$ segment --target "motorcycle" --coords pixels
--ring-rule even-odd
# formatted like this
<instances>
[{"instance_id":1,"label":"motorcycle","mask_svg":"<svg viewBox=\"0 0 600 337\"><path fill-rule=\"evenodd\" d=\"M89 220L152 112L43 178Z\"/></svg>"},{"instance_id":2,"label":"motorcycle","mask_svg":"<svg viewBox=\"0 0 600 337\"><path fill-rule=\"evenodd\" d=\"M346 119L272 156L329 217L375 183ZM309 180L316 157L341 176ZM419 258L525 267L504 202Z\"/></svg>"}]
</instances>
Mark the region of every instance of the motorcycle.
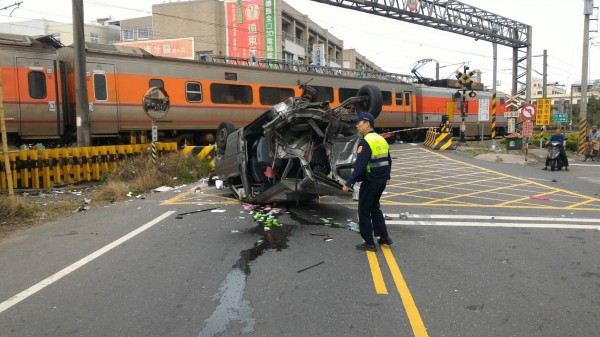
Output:
<instances>
[{"instance_id":1,"label":"motorcycle","mask_svg":"<svg viewBox=\"0 0 600 337\"><path fill-rule=\"evenodd\" d=\"M555 141L551 141L549 144L549 149L547 157L549 162L550 170L553 171L556 169L561 170L562 168L565 164L561 158L560 156L561 146L561 142Z\"/></svg>"},{"instance_id":2,"label":"motorcycle","mask_svg":"<svg viewBox=\"0 0 600 337\"><path fill-rule=\"evenodd\" d=\"M594 149L594 142L589 141L585 144L584 149L584 154L583 152L584 157L584 161L588 161L587 160L589 157L593 162L594 160L594 159L597 155L597 150Z\"/></svg>"}]
</instances>

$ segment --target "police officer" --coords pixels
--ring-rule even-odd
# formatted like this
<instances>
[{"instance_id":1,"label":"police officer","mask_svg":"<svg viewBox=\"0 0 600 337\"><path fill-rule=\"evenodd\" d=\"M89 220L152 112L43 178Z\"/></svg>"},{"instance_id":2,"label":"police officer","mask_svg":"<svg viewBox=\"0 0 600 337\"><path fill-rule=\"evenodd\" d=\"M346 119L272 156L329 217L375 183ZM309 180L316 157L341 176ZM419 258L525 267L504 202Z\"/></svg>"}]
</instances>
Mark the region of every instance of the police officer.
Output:
<instances>
[{"instance_id":1,"label":"police officer","mask_svg":"<svg viewBox=\"0 0 600 337\"><path fill-rule=\"evenodd\" d=\"M379 237L378 243L390 245L392 241L389 237L383 214L380 208L380 198L390 177L391 165L391 158L387 141L373 130L374 124L374 116L369 113L362 113L352 119L358 131L364 138L358 143L357 156L352 175L345 183L343 190L347 193L357 181L362 181L359 193L358 212L360 233L365 243L356 246L357 250L368 251L378 251L374 242L374 235Z\"/></svg>"}]
</instances>

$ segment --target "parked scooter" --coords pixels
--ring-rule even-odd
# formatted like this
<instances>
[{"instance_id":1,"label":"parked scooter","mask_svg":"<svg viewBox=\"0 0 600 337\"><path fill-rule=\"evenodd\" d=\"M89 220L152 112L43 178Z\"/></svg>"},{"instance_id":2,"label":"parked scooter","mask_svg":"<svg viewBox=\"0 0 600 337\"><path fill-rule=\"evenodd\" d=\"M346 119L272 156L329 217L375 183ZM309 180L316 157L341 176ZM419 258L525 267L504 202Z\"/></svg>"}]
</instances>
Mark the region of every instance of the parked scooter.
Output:
<instances>
[{"instance_id":1,"label":"parked scooter","mask_svg":"<svg viewBox=\"0 0 600 337\"><path fill-rule=\"evenodd\" d=\"M550 166L550 170L553 171L556 169L561 170L564 165L565 167L565 164L561 158L560 155L561 147L561 143L557 141L551 141L553 142L549 142L549 149L547 157L548 159L548 165Z\"/></svg>"},{"instance_id":2,"label":"parked scooter","mask_svg":"<svg viewBox=\"0 0 600 337\"><path fill-rule=\"evenodd\" d=\"M593 161L595 160L593 159L597 156L597 152L594 148L594 143L590 141L587 141L584 147L584 154L583 152L584 157L584 161L587 161L588 157L589 158Z\"/></svg>"}]
</instances>

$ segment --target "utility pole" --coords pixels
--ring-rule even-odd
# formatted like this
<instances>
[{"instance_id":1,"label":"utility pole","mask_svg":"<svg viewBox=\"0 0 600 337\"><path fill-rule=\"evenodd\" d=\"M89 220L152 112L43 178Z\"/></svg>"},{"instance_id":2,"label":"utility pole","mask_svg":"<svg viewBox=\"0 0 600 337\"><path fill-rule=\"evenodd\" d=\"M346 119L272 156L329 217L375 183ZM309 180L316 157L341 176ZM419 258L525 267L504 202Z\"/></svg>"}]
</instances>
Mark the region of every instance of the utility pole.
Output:
<instances>
[{"instance_id":1,"label":"utility pole","mask_svg":"<svg viewBox=\"0 0 600 337\"><path fill-rule=\"evenodd\" d=\"M589 38L589 26L590 16L593 12L593 0L584 0L584 24L583 45L582 66L581 87L580 114L579 118L578 152L583 153L587 135L587 95L588 73Z\"/></svg>"},{"instance_id":2,"label":"utility pole","mask_svg":"<svg viewBox=\"0 0 600 337\"><path fill-rule=\"evenodd\" d=\"M89 110L86 71L85 40L84 29L83 0L72 0L73 29L74 35L74 41L73 45L74 51L74 71L76 94L76 115L77 137L77 144L79 147L84 146L90 146L90 133Z\"/></svg>"},{"instance_id":3,"label":"utility pole","mask_svg":"<svg viewBox=\"0 0 600 337\"><path fill-rule=\"evenodd\" d=\"M497 95L497 91L496 93L497 87L497 44L493 41L493 76L492 109L492 113L491 132L490 137L492 150L495 150L496 146L495 140L496 134L496 115Z\"/></svg>"},{"instance_id":4,"label":"utility pole","mask_svg":"<svg viewBox=\"0 0 600 337\"><path fill-rule=\"evenodd\" d=\"M545 48L543 51L543 98L547 98L547 51Z\"/></svg>"}]
</instances>

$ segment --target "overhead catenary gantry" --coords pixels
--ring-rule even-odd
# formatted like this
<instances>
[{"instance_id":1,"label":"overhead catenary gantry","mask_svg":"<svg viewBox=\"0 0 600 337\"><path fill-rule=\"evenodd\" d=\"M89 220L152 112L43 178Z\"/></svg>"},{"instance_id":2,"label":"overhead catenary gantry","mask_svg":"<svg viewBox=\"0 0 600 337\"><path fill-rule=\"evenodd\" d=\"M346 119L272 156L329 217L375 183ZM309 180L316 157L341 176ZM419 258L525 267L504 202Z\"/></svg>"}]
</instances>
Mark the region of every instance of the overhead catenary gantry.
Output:
<instances>
[{"instance_id":1,"label":"overhead catenary gantry","mask_svg":"<svg viewBox=\"0 0 600 337\"><path fill-rule=\"evenodd\" d=\"M531 90L530 85L531 81L532 35L532 27L525 24L481 9L458 1L450 0L317 0L310 0L317 2L350 9L446 31L471 37L477 40L487 41L513 48L513 58L512 91L513 95L525 93L527 102L531 101ZM519 83L522 87L519 91Z\"/></svg>"}]
</instances>

